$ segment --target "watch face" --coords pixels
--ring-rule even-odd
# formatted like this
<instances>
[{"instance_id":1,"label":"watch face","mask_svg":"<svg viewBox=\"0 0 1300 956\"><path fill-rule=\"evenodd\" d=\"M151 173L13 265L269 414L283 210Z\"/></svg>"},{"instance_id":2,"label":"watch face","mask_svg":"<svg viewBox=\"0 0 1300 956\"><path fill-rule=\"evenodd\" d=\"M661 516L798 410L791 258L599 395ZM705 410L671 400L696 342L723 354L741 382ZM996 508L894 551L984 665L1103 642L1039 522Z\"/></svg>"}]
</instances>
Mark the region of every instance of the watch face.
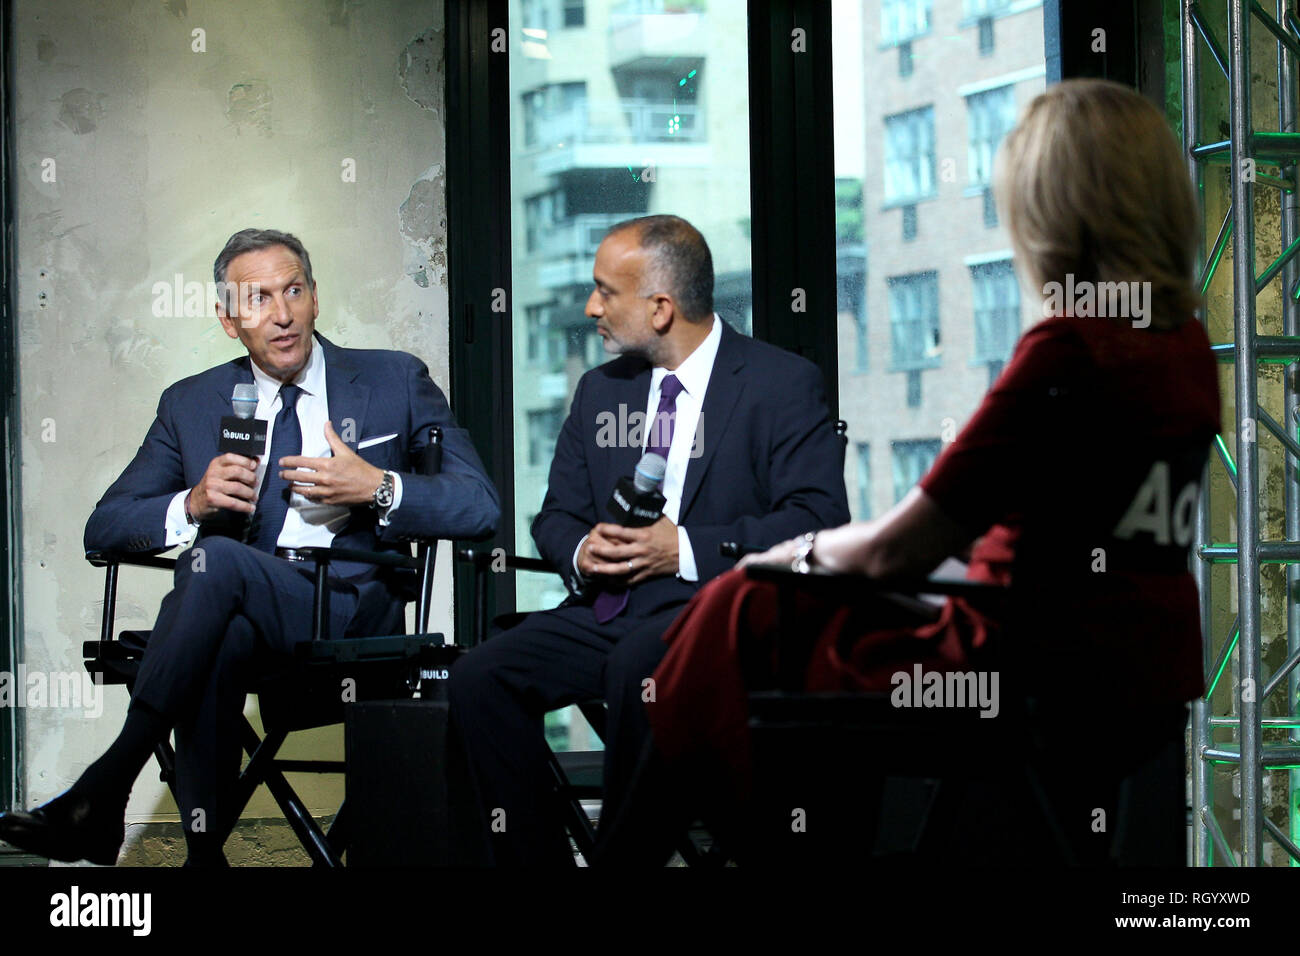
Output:
<instances>
[{"instance_id":1,"label":"watch face","mask_svg":"<svg viewBox=\"0 0 1300 956\"><path fill-rule=\"evenodd\" d=\"M384 508L391 506L394 496L393 481L391 475L386 473L383 482L375 494L374 498L374 502L377 507Z\"/></svg>"}]
</instances>

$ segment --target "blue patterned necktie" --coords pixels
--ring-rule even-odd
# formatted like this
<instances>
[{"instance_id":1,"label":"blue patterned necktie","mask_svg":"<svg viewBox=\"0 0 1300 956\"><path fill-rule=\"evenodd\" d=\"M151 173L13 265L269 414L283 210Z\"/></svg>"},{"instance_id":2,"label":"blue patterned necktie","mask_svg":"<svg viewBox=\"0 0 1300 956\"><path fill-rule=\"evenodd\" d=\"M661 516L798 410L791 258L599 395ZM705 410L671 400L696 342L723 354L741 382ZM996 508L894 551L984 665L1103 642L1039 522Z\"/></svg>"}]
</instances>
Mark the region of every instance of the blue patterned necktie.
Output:
<instances>
[{"instance_id":1,"label":"blue patterned necktie","mask_svg":"<svg viewBox=\"0 0 1300 956\"><path fill-rule=\"evenodd\" d=\"M279 458L300 455L302 451L302 434L296 410L296 401L302 390L298 385L286 384L280 388L282 407L274 422L261 492L248 539L250 546L267 553L274 553L289 508L290 482L280 477Z\"/></svg>"},{"instance_id":2,"label":"blue patterned necktie","mask_svg":"<svg viewBox=\"0 0 1300 956\"><path fill-rule=\"evenodd\" d=\"M675 375L669 374L660 382L661 397L655 418L649 423L646 448L647 452L658 454L667 460L675 428L675 405L677 397L685 388ZM629 589L618 587L598 592L593 604L593 610L597 623L606 624L623 612L628 602Z\"/></svg>"}]
</instances>

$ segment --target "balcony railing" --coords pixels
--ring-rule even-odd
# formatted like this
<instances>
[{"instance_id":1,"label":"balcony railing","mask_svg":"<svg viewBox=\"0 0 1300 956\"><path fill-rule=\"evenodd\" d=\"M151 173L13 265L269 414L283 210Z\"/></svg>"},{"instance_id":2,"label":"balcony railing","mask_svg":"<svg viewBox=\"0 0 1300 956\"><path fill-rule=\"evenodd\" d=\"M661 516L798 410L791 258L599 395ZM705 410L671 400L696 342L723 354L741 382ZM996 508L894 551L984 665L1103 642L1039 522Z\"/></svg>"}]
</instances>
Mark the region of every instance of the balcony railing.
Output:
<instances>
[{"instance_id":1,"label":"balcony railing","mask_svg":"<svg viewBox=\"0 0 1300 956\"><path fill-rule=\"evenodd\" d=\"M637 215L633 212L623 213L597 213L576 215L555 223L540 232L536 253L549 259L571 258L575 257L590 261L607 231L616 223Z\"/></svg>"},{"instance_id":2,"label":"balcony railing","mask_svg":"<svg viewBox=\"0 0 1300 956\"><path fill-rule=\"evenodd\" d=\"M694 104L628 99L609 105L594 105L582 101L563 111L546 116L538 122L538 145L542 148L561 148L579 144L617 144L687 142L696 143L705 140L705 128L701 118L702 110Z\"/></svg>"}]
</instances>

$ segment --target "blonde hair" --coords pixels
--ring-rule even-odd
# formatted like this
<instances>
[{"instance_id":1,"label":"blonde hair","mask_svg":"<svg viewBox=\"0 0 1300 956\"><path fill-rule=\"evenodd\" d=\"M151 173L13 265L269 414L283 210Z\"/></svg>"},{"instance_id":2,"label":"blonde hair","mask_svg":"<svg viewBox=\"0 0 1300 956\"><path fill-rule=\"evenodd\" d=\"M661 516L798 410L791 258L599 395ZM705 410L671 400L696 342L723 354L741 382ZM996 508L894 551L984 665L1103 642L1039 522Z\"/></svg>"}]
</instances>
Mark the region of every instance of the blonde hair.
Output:
<instances>
[{"instance_id":1,"label":"blonde hair","mask_svg":"<svg viewBox=\"0 0 1300 956\"><path fill-rule=\"evenodd\" d=\"M1160 112L1133 89L1106 80L1080 79L1057 83L1033 100L1017 127L1006 137L997 157L996 190L999 210L1008 227L1023 278L1047 298L1048 283L1078 283L1150 282L1148 308L1152 328L1174 328L1192 315L1201 302L1192 279L1199 233L1199 212L1182 150Z\"/></svg>"}]
</instances>

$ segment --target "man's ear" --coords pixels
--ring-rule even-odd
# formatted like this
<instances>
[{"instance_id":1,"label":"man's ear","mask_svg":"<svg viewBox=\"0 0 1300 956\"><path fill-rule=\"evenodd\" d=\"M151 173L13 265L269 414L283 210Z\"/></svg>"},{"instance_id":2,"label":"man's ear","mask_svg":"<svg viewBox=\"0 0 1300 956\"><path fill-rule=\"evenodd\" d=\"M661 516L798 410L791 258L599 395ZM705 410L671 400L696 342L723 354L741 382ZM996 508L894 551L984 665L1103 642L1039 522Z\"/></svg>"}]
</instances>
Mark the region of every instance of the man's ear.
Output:
<instances>
[{"instance_id":1,"label":"man's ear","mask_svg":"<svg viewBox=\"0 0 1300 956\"><path fill-rule=\"evenodd\" d=\"M651 297L649 301L653 304L654 310L651 315L651 323L656 332L662 334L669 330L676 315L676 306L672 298L666 294L660 293Z\"/></svg>"},{"instance_id":2,"label":"man's ear","mask_svg":"<svg viewBox=\"0 0 1300 956\"><path fill-rule=\"evenodd\" d=\"M219 300L215 307L216 315L227 335L233 339L238 339L238 334L235 323L226 313Z\"/></svg>"}]
</instances>

